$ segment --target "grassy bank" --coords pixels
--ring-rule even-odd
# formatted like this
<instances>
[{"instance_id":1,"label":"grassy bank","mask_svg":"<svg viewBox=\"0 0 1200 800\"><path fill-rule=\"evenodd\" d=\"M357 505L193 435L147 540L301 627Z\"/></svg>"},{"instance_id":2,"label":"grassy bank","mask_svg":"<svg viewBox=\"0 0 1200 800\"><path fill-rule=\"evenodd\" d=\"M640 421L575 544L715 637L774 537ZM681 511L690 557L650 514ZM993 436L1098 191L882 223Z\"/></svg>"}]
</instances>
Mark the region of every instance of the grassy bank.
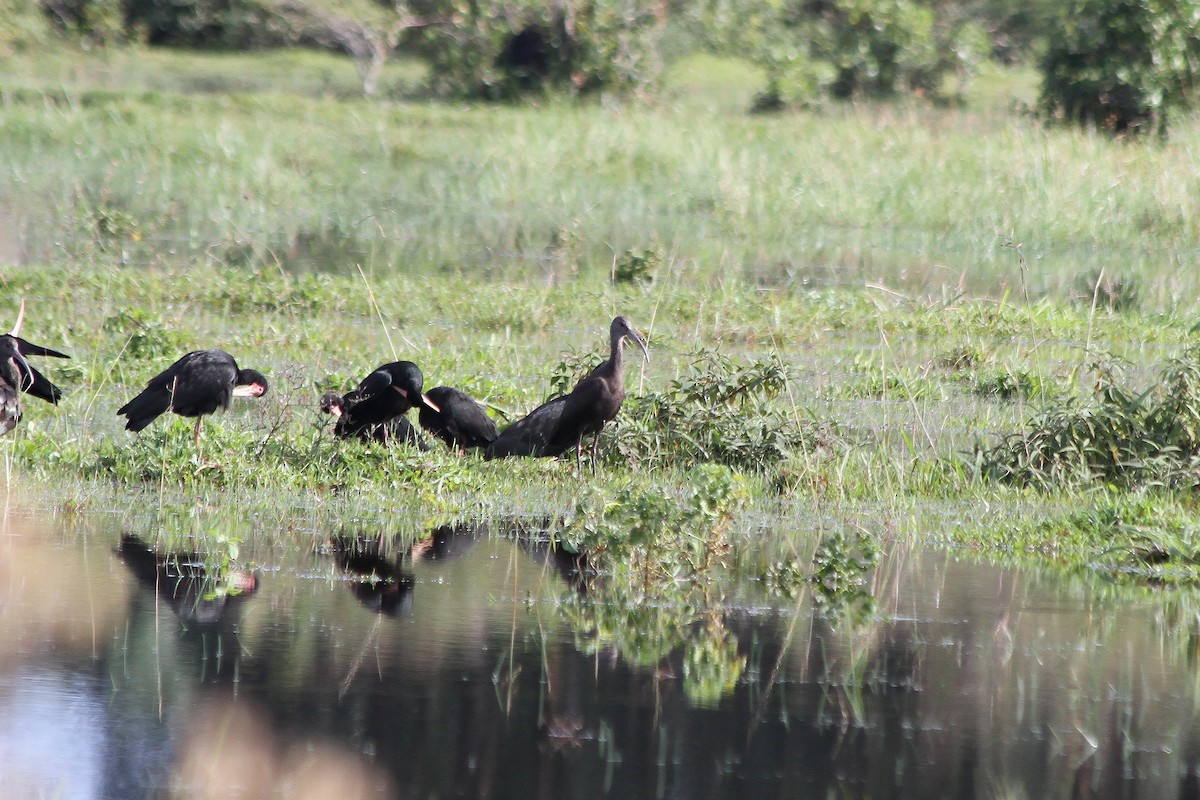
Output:
<instances>
[{"instance_id":1,"label":"grassy bank","mask_svg":"<svg viewBox=\"0 0 1200 800\"><path fill-rule=\"evenodd\" d=\"M569 515L592 491L612 497L631 481L662 496L675 496L693 483L695 468L716 461L745 477L751 518L804 532L839 518L880 536L901 534L979 549L1003 558L1093 559L1113 548L1097 538L1013 546L1051 512L1091 509L1097 483L1084 474L1039 486L979 474L975 449L1028 430L1055 403L1090 404L1099 363L1127 363L1130 385L1153 386L1170 356L1184 352L1193 335L1188 319L1042 303L1027 305L974 298L945 303L904 299L878 290L763 288L734 281L712 291L669 278L648 287L581 281L567 287L455 277L300 275L195 265L175 270L29 268L7 276L7 294L28 297L27 339L72 353L71 362L42 364L68 394L57 409L29 398L23 423L5 442L9 475L45 507L68 511L118 508L151 526L164 515L235 507L272 529L321 528L349 520L385 532L417 534L431 525L454 520ZM326 388L346 389L379 363L403 357L421 364L427 384L466 388L502 421L523 414L604 356L607 321L621 312L649 335L652 361L627 367L630 394L618 423L606 430L595 472L568 461L486 462L436 447L429 453L335 441L316 401ZM185 350L219 345L270 376L272 392L206 424L200 451L192 449L189 421L166 417L138 436L124 431L114 410ZM1174 510L1162 529L1176 537L1189 530Z\"/></svg>"},{"instance_id":2,"label":"grassy bank","mask_svg":"<svg viewBox=\"0 0 1200 800\"><path fill-rule=\"evenodd\" d=\"M416 537L433 524L461 519L596 515L589 498L625 497L623 508L683 515L628 494L631 479L660 497L686 498L705 465L718 462L744 478L746 542L763 529L795 532L755 538L758 577L785 576L798 552L811 562L814 537L839 528L877 539L898 536L1136 580L1196 581L1186 543L1197 525L1189 494L1196 466L1182 457L1121 482L1122 445L1149 418L1171 448L1190 441L1173 433L1176 420L1136 402L1193 343L1197 290L1193 123L1180 121L1169 144L1134 145L1042 125L1012 112L995 84L966 109L843 106L815 113L755 118L742 112L738 64L694 61L653 105L620 108L549 102L538 108L432 106L411 94L417 80L398 67L390 100L369 103L353 96L350 65L317 56L197 57L129 52L8 64L1 75L0 272L6 297L30 299L26 337L75 356L46 370L69 394L57 409L29 400L21 427L3 443L9 482L43 509L117 512L147 526L231 509L273 531L326 529L343 523ZM631 395L593 473L564 462L504 462L335 442L315 402L324 389L346 389L378 364L403 357L421 364L428 385L459 386L489 405L501 421L519 416L602 358L608 321L620 312L651 337L652 362L627 369ZM271 378L272 393L208 424L200 452L191 449L188 422L165 418L137 438L121 429L114 410L185 350L221 346ZM1050 464L1048 482L1025 470L1034 441L1066 442L1085 457ZM1113 433L1112 464L1104 465L1086 426ZM855 565L854 544L834 540L827 563ZM614 285L610 272L642 269L654 280Z\"/></svg>"}]
</instances>

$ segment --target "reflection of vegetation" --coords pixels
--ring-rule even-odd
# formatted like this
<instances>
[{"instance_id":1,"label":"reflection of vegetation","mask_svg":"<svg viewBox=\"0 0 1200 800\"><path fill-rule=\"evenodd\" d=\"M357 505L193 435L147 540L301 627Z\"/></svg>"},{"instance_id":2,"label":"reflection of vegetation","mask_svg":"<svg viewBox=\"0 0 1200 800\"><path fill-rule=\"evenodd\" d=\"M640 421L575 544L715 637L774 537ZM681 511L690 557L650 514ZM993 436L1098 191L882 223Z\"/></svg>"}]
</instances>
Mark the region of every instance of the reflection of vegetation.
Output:
<instances>
[{"instance_id":1,"label":"reflection of vegetation","mask_svg":"<svg viewBox=\"0 0 1200 800\"><path fill-rule=\"evenodd\" d=\"M684 691L693 704L700 706L713 706L726 694L731 691L745 669L746 657L739 653L737 637L725 630L723 618L716 613L707 618L702 634L689 643L684 658Z\"/></svg>"},{"instance_id":2,"label":"reflection of vegetation","mask_svg":"<svg viewBox=\"0 0 1200 800\"><path fill-rule=\"evenodd\" d=\"M725 630L718 578L728 550L727 531L735 513L746 504L749 495L741 477L721 466L706 465L691 471L688 494L680 499L626 485L612 500L599 493L585 498L564 534L566 546L586 552L591 563L601 565L605 576L583 596L572 594L566 604L566 613L585 653L611 648L632 664L647 666L658 664L680 645L685 646L684 689L694 702L711 705L732 688L743 671L746 658L738 653L737 639Z\"/></svg>"},{"instance_id":3,"label":"reflection of vegetation","mask_svg":"<svg viewBox=\"0 0 1200 800\"><path fill-rule=\"evenodd\" d=\"M1017 563L1044 562L1049 558L1064 571L1095 577L1100 576L1122 583L1140 583L1200 586L1200 544L1195 533L1200 530L1200 516L1191 495L1158 491L1120 492L1108 490L1079 505L1036 514L1031 517L1002 519L989 527L956 526L947 529L949 541L976 548L981 540L986 542L995 559L1004 553L1004 560Z\"/></svg>"},{"instance_id":4,"label":"reflection of vegetation","mask_svg":"<svg viewBox=\"0 0 1200 800\"><path fill-rule=\"evenodd\" d=\"M838 529L824 538L814 558L814 572L811 578L817 588L815 599L818 607L829 613L847 612L859 619L874 610L874 599L867 587L866 573L877 565L880 553L878 545L870 535L856 530L850 533L843 529Z\"/></svg>"}]
</instances>

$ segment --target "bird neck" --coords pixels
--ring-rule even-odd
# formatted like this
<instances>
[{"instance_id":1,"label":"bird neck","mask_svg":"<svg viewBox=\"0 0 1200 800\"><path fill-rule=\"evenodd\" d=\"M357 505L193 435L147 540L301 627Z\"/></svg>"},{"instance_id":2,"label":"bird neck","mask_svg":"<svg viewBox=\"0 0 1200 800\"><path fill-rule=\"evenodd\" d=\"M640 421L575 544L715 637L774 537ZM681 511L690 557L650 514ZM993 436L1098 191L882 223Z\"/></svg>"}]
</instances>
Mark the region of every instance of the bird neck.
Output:
<instances>
[{"instance_id":1,"label":"bird neck","mask_svg":"<svg viewBox=\"0 0 1200 800\"><path fill-rule=\"evenodd\" d=\"M614 372L620 376L623 366L623 350L624 334L618 334L613 337L610 347L610 363Z\"/></svg>"}]
</instances>

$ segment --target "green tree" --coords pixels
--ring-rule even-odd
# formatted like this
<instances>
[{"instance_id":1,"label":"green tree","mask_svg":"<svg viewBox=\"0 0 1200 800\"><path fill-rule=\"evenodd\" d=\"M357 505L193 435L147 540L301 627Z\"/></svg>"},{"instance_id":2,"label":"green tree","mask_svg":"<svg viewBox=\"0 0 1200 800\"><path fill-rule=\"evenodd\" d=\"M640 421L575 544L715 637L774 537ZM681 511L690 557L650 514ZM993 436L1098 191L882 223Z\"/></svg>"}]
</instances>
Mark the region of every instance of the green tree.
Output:
<instances>
[{"instance_id":1,"label":"green tree","mask_svg":"<svg viewBox=\"0 0 1200 800\"><path fill-rule=\"evenodd\" d=\"M552 4L535 0L426 0L425 13L436 13L449 20L449 24L425 28L414 44L431 65L435 90L504 100L525 93L553 89L581 92L600 90L632 91L652 82L659 74L658 42L663 20L663 7L659 0L561 0Z\"/></svg>"},{"instance_id":2,"label":"green tree","mask_svg":"<svg viewBox=\"0 0 1200 800\"><path fill-rule=\"evenodd\" d=\"M1062 15L1042 63L1041 108L1050 116L1100 128L1117 134L1151 132L1165 135L1169 111L1189 104L1200 65L1200 0L1073 0Z\"/></svg>"},{"instance_id":3,"label":"green tree","mask_svg":"<svg viewBox=\"0 0 1200 800\"><path fill-rule=\"evenodd\" d=\"M946 93L948 78L964 78L989 50L986 32L955 5L919 0L709 0L690 13L712 41L731 42L736 50L767 69L768 83L761 106L802 105L824 97L888 97L907 92L936 97Z\"/></svg>"}]
</instances>

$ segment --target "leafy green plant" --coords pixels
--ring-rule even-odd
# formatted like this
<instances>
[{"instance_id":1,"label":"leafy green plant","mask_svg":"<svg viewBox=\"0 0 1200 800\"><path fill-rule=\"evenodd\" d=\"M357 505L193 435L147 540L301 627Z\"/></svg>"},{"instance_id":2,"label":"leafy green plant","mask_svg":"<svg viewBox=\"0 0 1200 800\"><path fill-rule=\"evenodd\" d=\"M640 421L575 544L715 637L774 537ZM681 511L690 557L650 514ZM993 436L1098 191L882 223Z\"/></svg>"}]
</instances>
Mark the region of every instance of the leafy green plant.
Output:
<instances>
[{"instance_id":1,"label":"leafy green plant","mask_svg":"<svg viewBox=\"0 0 1200 800\"><path fill-rule=\"evenodd\" d=\"M127 338L123 354L133 358L148 359L174 358L182 354L183 338L178 330L165 324L161 318L154 314L139 308L120 309L119 312L103 321L103 329L107 332Z\"/></svg>"},{"instance_id":2,"label":"leafy green plant","mask_svg":"<svg viewBox=\"0 0 1200 800\"><path fill-rule=\"evenodd\" d=\"M880 553L879 546L871 535L858 529L849 530L839 529L824 537L814 557L811 580L816 586L815 598L818 608L831 615L849 611L861 619L874 609L874 597L867 587L866 574L878 564Z\"/></svg>"},{"instance_id":3,"label":"leafy green plant","mask_svg":"<svg viewBox=\"0 0 1200 800\"><path fill-rule=\"evenodd\" d=\"M1059 393L1060 389L1054 381L1044 378L1036 372L1025 369L1011 369L996 365L990 369L980 370L967 377L972 392L978 395L1006 400L1017 398L1027 400Z\"/></svg>"},{"instance_id":4,"label":"leafy green plant","mask_svg":"<svg viewBox=\"0 0 1200 800\"><path fill-rule=\"evenodd\" d=\"M1125 486L1152 485L1200 485L1200 345L1192 345L1162 371L1156 381L1145 391L1128 386L1117 364L1096 364L1094 396L1086 402L1069 395L1050 403L1031 420L1026 431L1010 434L991 445L977 444L973 455L979 473L991 479L1044 486L1096 482Z\"/></svg>"},{"instance_id":5,"label":"leafy green plant","mask_svg":"<svg viewBox=\"0 0 1200 800\"><path fill-rule=\"evenodd\" d=\"M705 464L692 469L687 476L685 497L678 499L657 491L647 491L629 483L611 497L601 489L582 499L563 535L564 542L571 550L587 553L592 560L616 561L625 565L633 564L648 577L670 577L703 576L724 553L726 548L725 534L735 513L748 502L749 494L744 479L723 465Z\"/></svg>"},{"instance_id":6,"label":"leafy green plant","mask_svg":"<svg viewBox=\"0 0 1200 800\"><path fill-rule=\"evenodd\" d=\"M663 390L638 397L627 397L616 425L605 427L606 457L611 465L638 463L653 468L710 463L722 464L739 469L764 470L780 463L796 452L807 452L835 438L828 426L802 421L781 397L791 376L788 368L776 355L768 355L744 365L717 352L705 350L690 355L684 372Z\"/></svg>"},{"instance_id":7,"label":"leafy green plant","mask_svg":"<svg viewBox=\"0 0 1200 800\"><path fill-rule=\"evenodd\" d=\"M648 284L654 281L656 273L664 261L665 255L661 249L648 249L640 251L628 250L616 261L613 274L613 283L635 283Z\"/></svg>"}]
</instances>

